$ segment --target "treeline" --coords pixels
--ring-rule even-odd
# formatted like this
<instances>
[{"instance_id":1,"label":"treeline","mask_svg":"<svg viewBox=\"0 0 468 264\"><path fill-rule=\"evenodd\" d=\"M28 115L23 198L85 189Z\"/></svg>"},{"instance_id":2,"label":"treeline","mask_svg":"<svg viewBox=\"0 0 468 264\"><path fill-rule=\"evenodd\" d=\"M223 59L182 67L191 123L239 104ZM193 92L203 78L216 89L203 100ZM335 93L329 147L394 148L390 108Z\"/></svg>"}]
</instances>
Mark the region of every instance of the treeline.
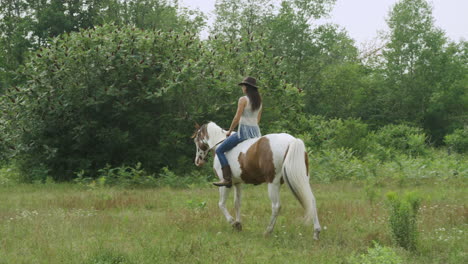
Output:
<instances>
[{"instance_id":1,"label":"treeline","mask_svg":"<svg viewBox=\"0 0 468 264\"><path fill-rule=\"evenodd\" d=\"M434 25L431 6L424 0L402 0L396 4L386 18L390 29L382 44L364 52L359 50L343 28L331 24L316 26L314 21L329 13L335 0L289 0L273 6L272 1L218 0L216 6L216 19L206 40L200 37L205 21L203 15L162 0L95 0L45 1L12 0L0 2L0 89L2 104L0 145L2 159L14 162L34 179L49 175L58 180L71 180L79 170L93 176L108 164L112 167L141 162L146 170L157 173L164 166L182 172L192 169L194 146L190 138L194 123L212 120L225 127L230 125L240 93L237 83L246 75L257 77L264 99L264 112L261 125L263 133L288 132L302 136L310 147L332 147L353 149L356 156L370 152L369 143L398 142L401 149L415 155L423 153L422 144L450 144L456 151L467 151L468 89L468 41L452 42Z\"/></svg>"}]
</instances>

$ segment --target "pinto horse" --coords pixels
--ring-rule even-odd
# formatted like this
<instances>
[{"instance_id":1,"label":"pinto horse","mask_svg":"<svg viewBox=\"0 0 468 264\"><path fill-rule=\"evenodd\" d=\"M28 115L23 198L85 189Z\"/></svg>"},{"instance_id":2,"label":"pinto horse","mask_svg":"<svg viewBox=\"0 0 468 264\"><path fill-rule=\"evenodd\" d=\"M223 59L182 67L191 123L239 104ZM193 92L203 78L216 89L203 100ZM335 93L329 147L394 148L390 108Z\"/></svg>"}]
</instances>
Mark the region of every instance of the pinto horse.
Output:
<instances>
[{"instance_id":1,"label":"pinto horse","mask_svg":"<svg viewBox=\"0 0 468 264\"><path fill-rule=\"evenodd\" d=\"M232 172L232 180L235 192L235 198L234 202L236 218L232 217L226 207L226 201L231 188L219 187L220 196L219 207L229 223L237 230L242 230L240 209L241 203L241 183L256 184L267 183L269 196L272 204L272 213L270 222L265 232L265 236L272 232L281 207L279 194L281 184L286 182L292 192L305 210L305 221L308 225L313 219L314 227L314 239L318 240L321 229L317 215L316 202L309 183L308 170L308 158L303 141L285 133L279 134L270 134L257 138L245 140L230 151L226 153ZM200 126L196 125L196 130L193 136L196 147L195 165L199 166L203 165L210 150L214 151L227 137L227 132L213 122ZM215 156L213 167L216 175L222 180L222 172L219 160Z\"/></svg>"}]
</instances>

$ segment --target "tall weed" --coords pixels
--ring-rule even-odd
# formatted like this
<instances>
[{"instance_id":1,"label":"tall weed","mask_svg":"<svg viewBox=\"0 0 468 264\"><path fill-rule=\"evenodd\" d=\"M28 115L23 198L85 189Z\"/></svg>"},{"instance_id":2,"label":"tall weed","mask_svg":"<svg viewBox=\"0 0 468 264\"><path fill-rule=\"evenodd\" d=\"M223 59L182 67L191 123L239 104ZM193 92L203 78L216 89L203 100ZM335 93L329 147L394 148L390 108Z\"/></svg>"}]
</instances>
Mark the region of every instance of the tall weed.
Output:
<instances>
[{"instance_id":1,"label":"tall weed","mask_svg":"<svg viewBox=\"0 0 468 264\"><path fill-rule=\"evenodd\" d=\"M421 201L419 195L414 192L408 192L402 198L394 192L389 192L387 195L390 211L389 222L393 236L398 245L410 251L415 251L417 248L418 237L419 233L417 227L417 217Z\"/></svg>"}]
</instances>

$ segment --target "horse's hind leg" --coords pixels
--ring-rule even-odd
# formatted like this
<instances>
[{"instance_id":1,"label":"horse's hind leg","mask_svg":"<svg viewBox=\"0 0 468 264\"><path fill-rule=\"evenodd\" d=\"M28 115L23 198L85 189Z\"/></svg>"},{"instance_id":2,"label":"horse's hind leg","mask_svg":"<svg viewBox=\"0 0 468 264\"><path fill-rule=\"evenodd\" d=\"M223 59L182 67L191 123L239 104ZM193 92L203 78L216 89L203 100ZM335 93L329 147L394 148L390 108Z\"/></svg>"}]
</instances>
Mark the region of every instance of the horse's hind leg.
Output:
<instances>
[{"instance_id":1,"label":"horse's hind leg","mask_svg":"<svg viewBox=\"0 0 468 264\"><path fill-rule=\"evenodd\" d=\"M278 216L281 208L280 201L279 192L280 194L280 184L278 183L271 183L269 184L268 185L268 189L269 197L272 203L272 213L271 217L270 222L265 232L265 235L270 235L273 230Z\"/></svg>"},{"instance_id":2,"label":"horse's hind leg","mask_svg":"<svg viewBox=\"0 0 468 264\"><path fill-rule=\"evenodd\" d=\"M230 191L230 188L222 187L219 188L220 195L220 199L218 204L220 209L225 216L228 222L232 225L233 225L235 221L233 217L230 214L226 207L226 201Z\"/></svg>"},{"instance_id":3,"label":"horse's hind leg","mask_svg":"<svg viewBox=\"0 0 468 264\"><path fill-rule=\"evenodd\" d=\"M236 219L232 227L238 231L242 231L241 216L240 210L241 206L241 184L236 184L234 185L235 189L234 203L235 209Z\"/></svg>"}]
</instances>

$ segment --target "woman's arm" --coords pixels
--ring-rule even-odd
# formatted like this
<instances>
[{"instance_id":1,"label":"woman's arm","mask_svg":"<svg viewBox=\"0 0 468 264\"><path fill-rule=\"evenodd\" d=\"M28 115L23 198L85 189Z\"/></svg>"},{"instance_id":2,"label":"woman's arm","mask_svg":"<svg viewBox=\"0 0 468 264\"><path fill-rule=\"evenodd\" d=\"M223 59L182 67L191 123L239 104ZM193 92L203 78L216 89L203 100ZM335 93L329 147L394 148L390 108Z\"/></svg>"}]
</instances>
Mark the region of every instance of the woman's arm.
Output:
<instances>
[{"instance_id":1,"label":"woman's arm","mask_svg":"<svg viewBox=\"0 0 468 264\"><path fill-rule=\"evenodd\" d=\"M262 110L261 108L258 114L257 121L258 125L259 124L261 119L262 111Z\"/></svg>"},{"instance_id":2,"label":"woman's arm","mask_svg":"<svg viewBox=\"0 0 468 264\"><path fill-rule=\"evenodd\" d=\"M247 101L245 97L241 97L238 102L238 106L235 117L233 119L229 130L227 134L228 137L237 126L239 122L245 107L247 103Z\"/></svg>"}]
</instances>

